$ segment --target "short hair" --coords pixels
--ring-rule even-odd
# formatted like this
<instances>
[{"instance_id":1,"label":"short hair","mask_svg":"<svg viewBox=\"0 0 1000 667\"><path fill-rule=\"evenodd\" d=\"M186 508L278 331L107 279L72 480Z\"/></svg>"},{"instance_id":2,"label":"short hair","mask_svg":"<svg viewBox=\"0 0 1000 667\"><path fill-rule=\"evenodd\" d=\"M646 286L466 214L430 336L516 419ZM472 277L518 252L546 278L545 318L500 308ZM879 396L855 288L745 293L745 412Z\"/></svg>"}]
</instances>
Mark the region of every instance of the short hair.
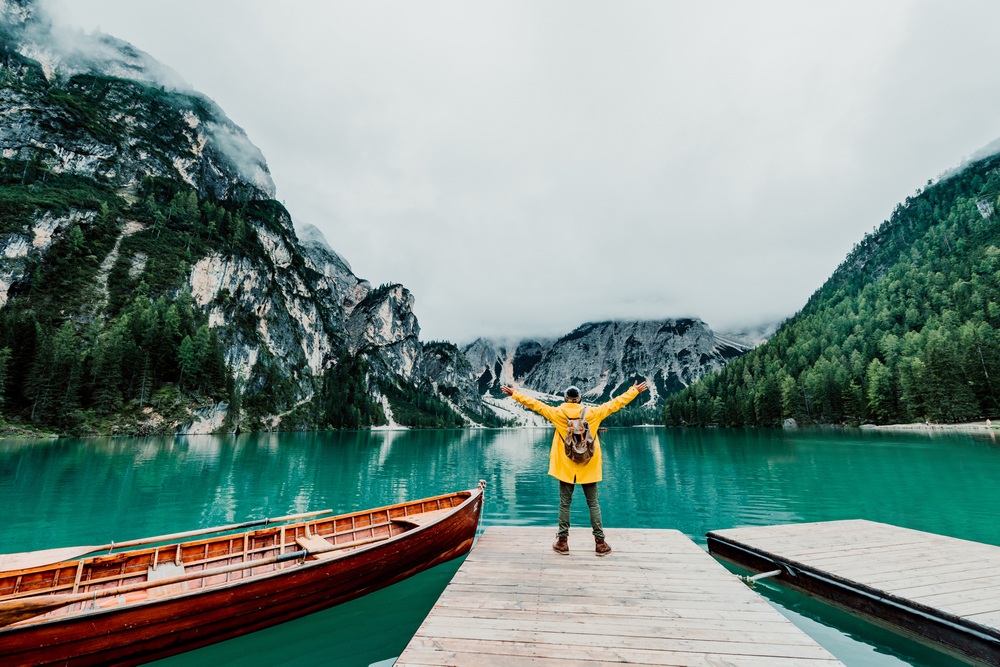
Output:
<instances>
[{"instance_id":1,"label":"short hair","mask_svg":"<svg viewBox=\"0 0 1000 667\"><path fill-rule=\"evenodd\" d=\"M576 403L580 402L581 398L580 390L574 385L572 385L566 389L565 394L565 398L566 402Z\"/></svg>"}]
</instances>

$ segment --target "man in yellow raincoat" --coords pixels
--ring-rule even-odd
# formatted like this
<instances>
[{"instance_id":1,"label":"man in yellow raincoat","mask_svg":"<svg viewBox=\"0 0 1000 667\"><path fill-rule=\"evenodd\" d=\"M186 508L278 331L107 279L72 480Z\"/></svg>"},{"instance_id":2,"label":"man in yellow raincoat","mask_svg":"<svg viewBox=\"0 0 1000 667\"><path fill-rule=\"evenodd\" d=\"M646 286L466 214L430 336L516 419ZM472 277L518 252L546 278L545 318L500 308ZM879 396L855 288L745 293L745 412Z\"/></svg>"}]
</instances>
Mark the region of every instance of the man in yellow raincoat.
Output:
<instances>
[{"instance_id":1,"label":"man in yellow raincoat","mask_svg":"<svg viewBox=\"0 0 1000 667\"><path fill-rule=\"evenodd\" d=\"M565 453L564 441L568 433L568 419L578 419L584 408L581 404L581 393L577 387L571 386L565 391L565 402L557 407L552 407L516 391L513 387L503 386L501 391L526 407L542 415L554 425L556 430L550 453L550 464L548 474L558 479L560 484L559 527L556 541L552 548L558 553L564 555L569 553L568 542L570 519L570 508L573 492L577 483L582 486L589 509L595 544L596 555L603 556L611 552L611 547L606 543L601 521L597 485L602 479L602 460L598 430L603 419L626 405L647 388L647 382L634 385L622 395L596 407L588 407L585 418L595 439L595 450L592 458L585 463L574 462Z\"/></svg>"}]
</instances>

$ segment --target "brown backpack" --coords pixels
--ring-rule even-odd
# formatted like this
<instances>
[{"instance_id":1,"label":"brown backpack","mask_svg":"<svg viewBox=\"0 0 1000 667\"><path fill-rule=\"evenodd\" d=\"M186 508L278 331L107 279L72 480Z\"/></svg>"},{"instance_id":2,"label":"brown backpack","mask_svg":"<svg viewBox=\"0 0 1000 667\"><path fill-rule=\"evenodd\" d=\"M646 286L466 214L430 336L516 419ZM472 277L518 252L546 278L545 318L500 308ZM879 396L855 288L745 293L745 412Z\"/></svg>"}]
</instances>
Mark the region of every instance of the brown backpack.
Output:
<instances>
[{"instance_id":1,"label":"brown backpack","mask_svg":"<svg viewBox=\"0 0 1000 667\"><path fill-rule=\"evenodd\" d=\"M578 463L586 464L593 457L595 450L595 440L589 424L586 420L587 409L583 408L578 418L568 418L567 435L564 439L565 454L571 460Z\"/></svg>"}]
</instances>

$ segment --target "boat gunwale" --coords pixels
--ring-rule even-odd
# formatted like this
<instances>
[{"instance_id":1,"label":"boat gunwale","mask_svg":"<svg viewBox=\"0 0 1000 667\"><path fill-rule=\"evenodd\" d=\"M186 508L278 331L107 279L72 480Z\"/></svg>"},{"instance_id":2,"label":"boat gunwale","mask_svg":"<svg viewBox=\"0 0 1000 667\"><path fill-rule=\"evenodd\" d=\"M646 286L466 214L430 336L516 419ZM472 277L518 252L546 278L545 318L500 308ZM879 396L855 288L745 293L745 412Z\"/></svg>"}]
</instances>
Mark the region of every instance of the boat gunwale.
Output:
<instances>
[{"instance_id":1,"label":"boat gunwale","mask_svg":"<svg viewBox=\"0 0 1000 667\"><path fill-rule=\"evenodd\" d=\"M110 563L124 556L137 556L151 553L168 545L188 547L199 546L237 535L247 535L252 538L271 533L275 529L283 527L287 530L307 525L312 525L356 517L389 510L403 508L420 503L435 501L474 491L467 489L446 494L349 513L322 517L316 520L307 520L294 523L276 523L252 530L240 532L238 528L230 530L237 532L220 531L216 533L210 533L211 537L189 541L165 540L161 543L152 543L158 546L133 548L104 554L85 554L80 557L22 569L0 570L0 578L25 575L77 566L80 560L88 563L103 564ZM356 530L363 530L369 526L358 526ZM72 544L68 547L54 547L57 548L74 548ZM35 553L33 552L15 552L19 553ZM390 522L403 517L397 517Z\"/></svg>"},{"instance_id":2,"label":"boat gunwale","mask_svg":"<svg viewBox=\"0 0 1000 667\"><path fill-rule=\"evenodd\" d=\"M97 617L136 610L152 605L158 605L223 591L237 590L240 586L266 582L273 578L312 570L321 567L332 565L351 556L377 550L399 542L404 537L411 536L435 526L459 513L472 501L483 495L482 487L451 493L351 514L332 517L334 519L366 514L466 494L470 494L458 505L446 509L451 510L438 516L424 524L410 524L414 527L382 540L326 557L313 560L301 560L287 567L209 586L204 586L165 597L142 600L131 603L96 609L81 610L41 620L29 619L0 627L0 636L17 631L38 628L83 618L91 619ZM205 576L215 576L209 570ZM43 597L46 593L40 593L38 597ZM245 568L252 571L253 567Z\"/></svg>"}]
</instances>

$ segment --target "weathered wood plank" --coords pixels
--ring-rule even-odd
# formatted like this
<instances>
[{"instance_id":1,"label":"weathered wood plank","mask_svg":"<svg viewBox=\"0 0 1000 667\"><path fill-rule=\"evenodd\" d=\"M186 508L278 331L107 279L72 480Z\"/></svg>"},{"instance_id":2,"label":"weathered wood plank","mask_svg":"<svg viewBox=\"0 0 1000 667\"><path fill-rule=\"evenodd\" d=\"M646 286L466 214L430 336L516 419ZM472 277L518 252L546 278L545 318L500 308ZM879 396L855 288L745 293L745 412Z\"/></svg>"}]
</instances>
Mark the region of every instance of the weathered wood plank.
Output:
<instances>
[{"instance_id":1,"label":"weathered wood plank","mask_svg":"<svg viewBox=\"0 0 1000 667\"><path fill-rule=\"evenodd\" d=\"M492 631L501 633L521 631L544 633L561 633L565 635L612 635L618 638L661 638L668 635L683 634L684 640L732 642L735 636L740 637L741 643L776 645L815 646L815 642L809 637L801 633L739 633L739 625L733 622L724 628L700 628L664 623L654 623L648 618L645 623L634 622L629 619L602 619L600 623L558 619L547 619L547 615L535 613L532 618L519 617L507 612L504 618L487 618L467 616L461 624L462 628ZM455 617L431 614L419 633L423 636L443 636L456 624Z\"/></svg>"},{"instance_id":2,"label":"weathered wood plank","mask_svg":"<svg viewBox=\"0 0 1000 667\"><path fill-rule=\"evenodd\" d=\"M945 566L927 562L922 568L918 563L905 564L906 569L895 573L884 572L876 574L866 574L862 572L857 578L872 586L879 587L890 585L894 591L936 584L957 585L967 581L1000 577L1000 568L995 565L971 563L954 564ZM852 578L856 576L851 570L845 572L851 572Z\"/></svg>"},{"instance_id":3,"label":"weathered wood plank","mask_svg":"<svg viewBox=\"0 0 1000 667\"><path fill-rule=\"evenodd\" d=\"M981 626L991 627L995 627L1000 624L1000 612L994 612L965 615L963 618L968 621L975 623Z\"/></svg>"},{"instance_id":4,"label":"weathered wood plank","mask_svg":"<svg viewBox=\"0 0 1000 667\"><path fill-rule=\"evenodd\" d=\"M655 617L666 616L676 618L725 619L756 621L771 617L768 611L760 608L724 609L699 609L676 607L638 607L629 605L615 606L592 604L564 604L544 602L496 601L481 601L475 608L480 609L541 611L550 610L560 613L584 613L599 616L634 616ZM458 609L468 609L465 603L452 604L449 600L439 601L439 605L452 607Z\"/></svg>"},{"instance_id":5,"label":"weathered wood plank","mask_svg":"<svg viewBox=\"0 0 1000 667\"><path fill-rule=\"evenodd\" d=\"M747 628L774 633L802 634L794 625L770 618L758 621L678 618L650 617L631 617L625 618L613 616L601 621L606 623L624 622L634 626L650 626L670 628L727 629L735 627L743 629ZM474 610L443 608L435 608L429 615L439 617L466 618L485 618L539 620L556 620L571 623L583 623L590 624L594 622L593 615L573 613L561 613L549 611L533 612L520 610L513 612L489 610Z\"/></svg>"},{"instance_id":6,"label":"weathered wood plank","mask_svg":"<svg viewBox=\"0 0 1000 667\"><path fill-rule=\"evenodd\" d=\"M697 593L724 596L728 588L727 582L708 582L691 585L687 582L632 584L616 586L600 584L591 587L571 586L561 586L557 583L547 582L532 582L531 592L541 595L558 595L588 597L601 596L614 596L624 598L654 599L661 593L667 594L678 593ZM501 593L516 590L525 583L521 582L506 581L500 582L478 582L466 583L453 581L448 589L456 592Z\"/></svg>"},{"instance_id":7,"label":"weathered wood plank","mask_svg":"<svg viewBox=\"0 0 1000 667\"><path fill-rule=\"evenodd\" d=\"M975 572L967 571L951 573L934 578L930 578L926 581L922 580L914 586L914 580L908 580L894 587L894 591L898 594L903 594L910 599L921 599L942 594L961 593L978 593L990 591L993 596L999 593L996 589L1000 588L1000 576L993 574L982 577L976 576Z\"/></svg>"},{"instance_id":8,"label":"weathered wood plank","mask_svg":"<svg viewBox=\"0 0 1000 667\"><path fill-rule=\"evenodd\" d=\"M539 644L555 644L570 643L581 646L634 648L648 650L666 650L709 653L730 653L736 655L746 655L803 658L820 658L830 655L816 643L801 646L785 644L753 643L742 641L713 641L687 638L661 637L639 637L616 634L590 633L571 633L565 630L543 632L508 628L483 628L472 625L452 623L446 626L433 627L433 632L418 631L416 636L437 638L476 639L490 641L506 640L528 642Z\"/></svg>"},{"instance_id":9,"label":"weathered wood plank","mask_svg":"<svg viewBox=\"0 0 1000 667\"><path fill-rule=\"evenodd\" d=\"M746 656L715 654L633 650L629 649L603 649L565 645L551 645L543 647L521 642L484 642L472 640L437 640L427 645L408 649L406 662L397 659L395 666L424 665L466 667L509 667L513 665L547 667L618 667L624 662L636 666L717 667L723 665L734 667L830 667L841 663L831 660ZM551 651L558 651L559 657L545 657Z\"/></svg>"},{"instance_id":10,"label":"weathered wood plank","mask_svg":"<svg viewBox=\"0 0 1000 667\"><path fill-rule=\"evenodd\" d=\"M539 595L528 592L516 593L493 593L485 601L481 595L473 593L455 593L445 590L439 601L450 606L457 604L489 604L507 602L532 602L544 604L594 605L612 608L622 607L660 609L678 609L765 610L766 602L750 599L727 599L723 596L688 596L658 597L654 599L634 599L599 596L588 598L583 603L578 596L546 595Z\"/></svg>"},{"instance_id":11,"label":"weathered wood plank","mask_svg":"<svg viewBox=\"0 0 1000 667\"><path fill-rule=\"evenodd\" d=\"M840 521L824 524L802 524L760 529L748 528L714 531L707 536L711 553L755 570L782 568L784 573L774 580L888 624L907 635L921 637L932 646L980 664L1000 664L1000 547L873 522Z\"/></svg>"},{"instance_id":12,"label":"weathered wood plank","mask_svg":"<svg viewBox=\"0 0 1000 667\"><path fill-rule=\"evenodd\" d=\"M608 558L594 558L591 535L582 530L570 532L570 556L561 556L551 551L554 529L492 527L487 530L398 660L396 665L568 665L578 667L627 663L641 665L776 667L831 667L840 663L677 530L608 530L608 541L615 550Z\"/></svg>"}]
</instances>

